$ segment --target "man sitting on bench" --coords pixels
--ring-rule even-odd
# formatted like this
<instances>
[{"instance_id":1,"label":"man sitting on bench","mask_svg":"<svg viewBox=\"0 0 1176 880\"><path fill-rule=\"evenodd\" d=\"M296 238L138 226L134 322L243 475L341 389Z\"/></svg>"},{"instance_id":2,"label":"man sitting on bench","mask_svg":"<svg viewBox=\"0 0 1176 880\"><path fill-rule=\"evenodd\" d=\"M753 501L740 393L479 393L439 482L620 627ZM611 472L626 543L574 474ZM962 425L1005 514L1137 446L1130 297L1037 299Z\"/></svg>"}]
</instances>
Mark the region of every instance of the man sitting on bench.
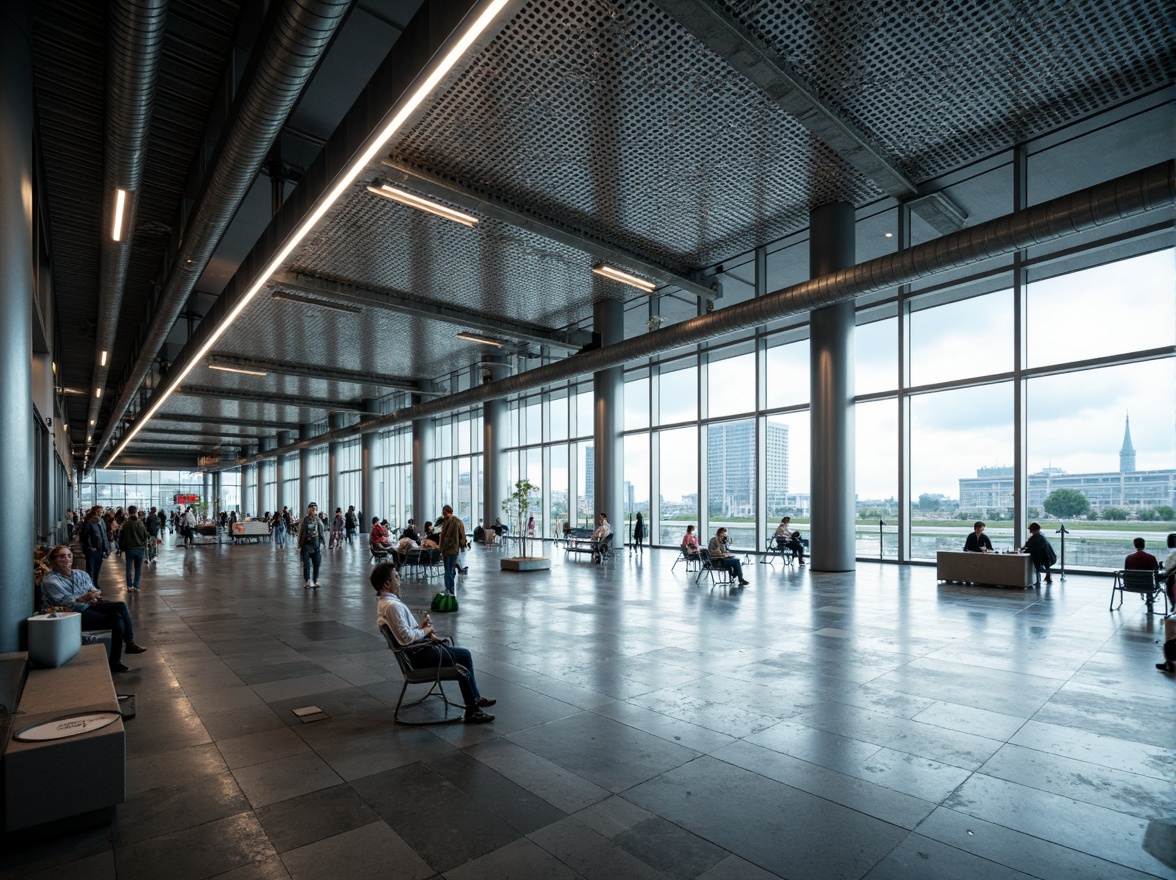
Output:
<instances>
[{"instance_id":1,"label":"man sitting on bench","mask_svg":"<svg viewBox=\"0 0 1176 880\"><path fill-rule=\"evenodd\" d=\"M607 549L611 540L612 532L612 528L607 519L606 513L599 513L599 525L593 533L591 537L593 553L593 562L598 563L602 561L603 554Z\"/></svg>"},{"instance_id":2,"label":"man sitting on bench","mask_svg":"<svg viewBox=\"0 0 1176 880\"><path fill-rule=\"evenodd\" d=\"M66 606L82 614L82 629L87 630L111 630L111 642L109 665L113 673L129 672L129 668L120 662L124 648L128 654L144 653L147 649L135 643L133 635L133 625L125 602L103 600L100 592L85 571L72 569L73 556L69 545L59 545L50 552L49 560L53 570L42 579L41 586L44 595L54 607Z\"/></svg>"}]
</instances>

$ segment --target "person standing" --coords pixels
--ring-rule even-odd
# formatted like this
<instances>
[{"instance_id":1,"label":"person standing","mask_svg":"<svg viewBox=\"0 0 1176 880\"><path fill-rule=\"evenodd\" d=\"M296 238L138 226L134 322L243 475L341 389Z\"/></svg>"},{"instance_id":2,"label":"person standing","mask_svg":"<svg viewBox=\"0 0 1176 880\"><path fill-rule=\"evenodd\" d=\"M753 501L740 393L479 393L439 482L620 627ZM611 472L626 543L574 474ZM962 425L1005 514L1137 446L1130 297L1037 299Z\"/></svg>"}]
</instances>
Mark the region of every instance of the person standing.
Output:
<instances>
[{"instance_id":1,"label":"person standing","mask_svg":"<svg viewBox=\"0 0 1176 880\"><path fill-rule=\"evenodd\" d=\"M354 505L349 505L348 509L344 517L345 533L345 541L350 545L355 537L357 537L359 520Z\"/></svg>"},{"instance_id":2,"label":"person standing","mask_svg":"<svg viewBox=\"0 0 1176 880\"><path fill-rule=\"evenodd\" d=\"M97 505L90 510L82 529L81 541L86 563L86 571L93 584L97 587L99 575L103 560L109 555L109 544L107 536L106 526L102 518L103 508Z\"/></svg>"},{"instance_id":3,"label":"person standing","mask_svg":"<svg viewBox=\"0 0 1176 880\"><path fill-rule=\"evenodd\" d=\"M184 541L184 546L188 548L194 547L194 541L196 522L196 515L193 507L189 506L184 514L182 530Z\"/></svg>"},{"instance_id":4,"label":"person standing","mask_svg":"<svg viewBox=\"0 0 1176 880\"><path fill-rule=\"evenodd\" d=\"M633 530L633 539L635 547L639 553L643 553L643 542L645 534L644 520L642 512L637 512Z\"/></svg>"},{"instance_id":5,"label":"person standing","mask_svg":"<svg viewBox=\"0 0 1176 880\"><path fill-rule=\"evenodd\" d=\"M317 505L313 502L308 504L306 516L301 521L298 537L298 546L301 554L305 584L304 589L319 588L318 576L321 563L321 549L326 540L326 534L323 524L318 515Z\"/></svg>"},{"instance_id":6,"label":"person standing","mask_svg":"<svg viewBox=\"0 0 1176 880\"><path fill-rule=\"evenodd\" d=\"M121 541L125 556L125 565L126 587L128 591L138 592L142 566L149 538L146 526L138 516L138 508L133 505L128 508L126 519L121 530Z\"/></svg>"},{"instance_id":7,"label":"person standing","mask_svg":"<svg viewBox=\"0 0 1176 880\"><path fill-rule=\"evenodd\" d=\"M1021 550L1029 555L1037 574L1044 573L1044 583L1048 584L1052 583L1050 568L1057 560L1057 556L1050 543L1041 532L1041 526L1034 521L1028 527L1030 535Z\"/></svg>"},{"instance_id":8,"label":"person standing","mask_svg":"<svg viewBox=\"0 0 1176 880\"><path fill-rule=\"evenodd\" d=\"M439 544L443 559L445 584L445 591L450 594L455 594L455 580L459 554L466 546L466 534L464 524L461 519L453 515L453 508L449 505L445 505L442 512L443 518L441 526Z\"/></svg>"},{"instance_id":9,"label":"person standing","mask_svg":"<svg viewBox=\"0 0 1176 880\"><path fill-rule=\"evenodd\" d=\"M72 568L72 553L68 545L60 545L51 551L49 558L52 571L43 578L41 586L45 596L55 607L65 606L81 613L83 630L111 630L109 665L113 674L130 671L121 661L124 646L128 654L144 653L147 649L134 642L133 626L126 604L119 601L105 601L87 573Z\"/></svg>"},{"instance_id":10,"label":"person standing","mask_svg":"<svg viewBox=\"0 0 1176 880\"><path fill-rule=\"evenodd\" d=\"M341 506L337 507L335 511L331 526L329 545L328 545L331 550L342 546L345 526L345 522Z\"/></svg>"},{"instance_id":11,"label":"person standing","mask_svg":"<svg viewBox=\"0 0 1176 880\"><path fill-rule=\"evenodd\" d=\"M284 549L287 530L287 525L288 511L286 507L279 513L275 513L272 523L272 529L273 541L278 548Z\"/></svg>"},{"instance_id":12,"label":"person standing","mask_svg":"<svg viewBox=\"0 0 1176 880\"><path fill-rule=\"evenodd\" d=\"M146 561L150 563L155 562L158 554L159 536L163 527L163 519L159 514L157 508L152 506L145 520L145 526L149 537L146 556Z\"/></svg>"}]
</instances>

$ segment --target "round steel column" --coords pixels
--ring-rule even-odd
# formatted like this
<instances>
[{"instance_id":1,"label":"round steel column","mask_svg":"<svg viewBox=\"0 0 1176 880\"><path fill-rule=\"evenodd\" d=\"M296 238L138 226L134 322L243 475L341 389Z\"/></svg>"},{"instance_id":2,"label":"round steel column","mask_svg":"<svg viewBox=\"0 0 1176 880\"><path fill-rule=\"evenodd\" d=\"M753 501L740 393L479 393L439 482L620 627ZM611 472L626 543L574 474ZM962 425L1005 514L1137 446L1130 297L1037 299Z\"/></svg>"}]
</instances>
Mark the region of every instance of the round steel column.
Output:
<instances>
[{"instance_id":1,"label":"round steel column","mask_svg":"<svg viewBox=\"0 0 1176 880\"><path fill-rule=\"evenodd\" d=\"M34 292L33 263L33 125L32 56L27 0L0 3L0 289L0 362L0 417L5 428L0 434L0 495L9 509L28 519L34 508L33 480L28 479L34 468L32 421L32 308ZM22 622L32 612L32 555L19 540L18 550L0 555L0 652L19 651Z\"/></svg>"},{"instance_id":2,"label":"round steel column","mask_svg":"<svg viewBox=\"0 0 1176 880\"><path fill-rule=\"evenodd\" d=\"M606 513L617 537L623 534L624 515L623 422L624 366L615 366L593 373L594 430L593 434L594 456L594 514ZM624 339L624 319L623 302L611 299L600 299L593 305L594 331L600 334L602 346L619 344ZM621 546L623 539L614 538L614 546Z\"/></svg>"},{"instance_id":3,"label":"round steel column","mask_svg":"<svg viewBox=\"0 0 1176 880\"><path fill-rule=\"evenodd\" d=\"M357 512L360 516L360 534L365 533L372 516L379 515L383 517L384 513L376 510L375 485L375 470L378 465L376 459L378 451L379 431L371 431L361 435L361 497L357 504ZM377 412L377 400L373 398L364 399L364 410L368 413ZM369 420L373 416L365 415L362 420Z\"/></svg>"},{"instance_id":4,"label":"round steel column","mask_svg":"<svg viewBox=\"0 0 1176 880\"><path fill-rule=\"evenodd\" d=\"M331 441L328 445L328 488L329 496L323 508L333 523L334 511L336 507L346 507L343 497L340 456L342 441ZM330 413L328 417L328 430L335 430L344 427L346 423L344 415L340 413Z\"/></svg>"},{"instance_id":5,"label":"round steel column","mask_svg":"<svg viewBox=\"0 0 1176 880\"><path fill-rule=\"evenodd\" d=\"M275 500L275 512L280 513L283 508L290 505L285 496L285 490L284 455L277 455L275 462L275 481L276 485ZM277 435L278 448L282 448L292 442L293 432L289 431L279 431Z\"/></svg>"},{"instance_id":6,"label":"round steel column","mask_svg":"<svg viewBox=\"0 0 1176 880\"><path fill-rule=\"evenodd\" d=\"M412 516L415 520L417 531L421 533L425 521L431 519L435 514L434 486L433 481L434 423L431 417L412 420Z\"/></svg>"},{"instance_id":7,"label":"round steel column","mask_svg":"<svg viewBox=\"0 0 1176 880\"><path fill-rule=\"evenodd\" d=\"M299 452L299 497L297 505L293 509L294 515L299 518L304 514L307 504L311 502L309 485L310 453L310 448L301 448ZM300 440L309 440L312 435L310 425L301 425L298 432Z\"/></svg>"},{"instance_id":8,"label":"round steel column","mask_svg":"<svg viewBox=\"0 0 1176 880\"><path fill-rule=\"evenodd\" d=\"M855 528L854 301L848 300L810 312L811 421L811 568L818 571L852 571L855 567ZM810 214L810 277L819 278L854 265L855 253L854 209L850 204L839 202L819 206Z\"/></svg>"}]
</instances>

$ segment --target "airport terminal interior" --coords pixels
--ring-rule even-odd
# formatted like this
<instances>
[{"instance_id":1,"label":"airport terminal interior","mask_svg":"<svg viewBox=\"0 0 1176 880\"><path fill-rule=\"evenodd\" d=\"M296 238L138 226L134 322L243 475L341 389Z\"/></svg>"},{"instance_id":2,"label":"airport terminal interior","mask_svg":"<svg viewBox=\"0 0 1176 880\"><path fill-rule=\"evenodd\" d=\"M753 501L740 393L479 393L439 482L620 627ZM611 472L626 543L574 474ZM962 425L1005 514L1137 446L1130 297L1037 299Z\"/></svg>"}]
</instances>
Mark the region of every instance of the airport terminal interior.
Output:
<instances>
[{"instance_id":1,"label":"airport terminal interior","mask_svg":"<svg viewBox=\"0 0 1176 880\"><path fill-rule=\"evenodd\" d=\"M0 5L0 405L0 491L19 536L0 560L0 684L6 769L0 876L131 878L871 878L1176 878L1176 680L1158 667L1176 628L1164 593L1115 592L1136 539L1163 563L1176 522L1176 120L1170 4L1156 0L977 2L677 0L15 0ZM101 699L32 718L19 700L66 694L84 659L29 669L40 580L34 553L79 540L69 515L95 507L188 510L203 524L191 545L166 526L135 591L113 550L96 578L105 599L125 603L141 647L98 690L133 697L105 730L26 748L21 723L95 710ZM398 710L405 676L377 627L370 525L420 529L450 505L473 539L454 581L459 610L431 620L469 652L492 722L471 724L436 699ZM311 502L328 517L354 509L358 528L307 575L296 538L275 542L266 521L284 508L305 522ZM402 599L421 618L447 583L439 565L402 566ZM115 743L113 805L94 810L86 747ZM682 553L688 526L706 547L723 534L745 584ZM1048 570L1022 552L1034 523L1059 557ZM36 792L14 785L32 755L47 756ZM52 802L53 822L22 822L22 802ZM983 521L992 554L960 553ZM613 533L605 552L590 535L604 517Z\"/></svg>"}]
</instances>

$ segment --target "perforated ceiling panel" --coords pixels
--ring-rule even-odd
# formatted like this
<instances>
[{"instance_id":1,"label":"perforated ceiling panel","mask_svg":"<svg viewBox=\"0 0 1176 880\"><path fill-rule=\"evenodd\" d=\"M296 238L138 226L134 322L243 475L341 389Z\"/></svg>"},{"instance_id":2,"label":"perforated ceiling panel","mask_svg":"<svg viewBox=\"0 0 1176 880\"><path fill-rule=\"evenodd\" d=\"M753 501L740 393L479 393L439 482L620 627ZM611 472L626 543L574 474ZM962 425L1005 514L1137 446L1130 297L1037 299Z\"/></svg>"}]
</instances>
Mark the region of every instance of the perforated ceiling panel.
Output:
<instances>
[{"instance_id":1,"label":"perforated ceiling panel","mask_svg":"<svg viewBox=\"0 0 1176 880\"><path fill-rule=\"evenodd\" d=\"M359 189L333 216L331 224L311 240L298 256L291 270L359 285L408 292L415 297L505 315L557 329L582 317L594 297L592 262L586 254L515 227L484 219L473 229L391 202ZM625 289L611 282L596 295L623 295Z\"/></svg>"},{"instance_id":2,"label":"perforated ceiling panel","mask_svg":"<svg viewBox=\"0 0 1176 880\"><path fill-rule=\"evenodd\" d=\"M920 181L998 151L1171 81L1173 60L1167 43L1172 5L1164 0L924 0L812 0L787 3L727 0L722 4L756 36L806 78L820 98L865 129L893 155L911 178Z\"/></svg>"},{"instance_id":3,"label":"perforated ceiling panel","mask_svg":"<svg viewBox=\"0 0 1176 880\"><path fill-rule=\"evenodd\" d=\"M607 3L578 0L537 0L526 5L463 76L397 147L397 157L491 194L529 213L555 218L676 268L705 266L805 225L810 206L837 199L859 203L880 193L676 23L649 2Z\"/></svg>"}]
</instances>

